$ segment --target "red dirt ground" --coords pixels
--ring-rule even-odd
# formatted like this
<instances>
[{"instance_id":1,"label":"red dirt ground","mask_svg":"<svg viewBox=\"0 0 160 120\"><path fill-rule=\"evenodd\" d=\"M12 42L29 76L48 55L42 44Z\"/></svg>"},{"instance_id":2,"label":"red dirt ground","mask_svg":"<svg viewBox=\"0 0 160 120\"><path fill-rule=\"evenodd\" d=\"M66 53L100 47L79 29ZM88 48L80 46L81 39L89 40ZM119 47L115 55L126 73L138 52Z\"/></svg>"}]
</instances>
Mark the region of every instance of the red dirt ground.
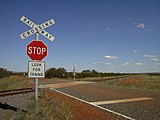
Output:
<instances>
[{"instance_id":1,"label":"red dirt ground","mask_svg":"<svg viewBox=\"0 0 160 120\"><path fill-rule=\"evenodd\" d=\"M143 80L141 78L137 77L132 77L134 78L129 78L122 81L124 84L138 84Z\"/></svg>"},{"instance_id":2,"label":"red dirt ground","mask_svg":"<svg viewBox=\"0 0 160 120\"><path fill-rule=\"evenodd\" d=\"M63 102L65 102L65 104L67 104L73 108L72 119L73 120L120 120L124 119L118 116L114 115L113 114L106 111L101 110L85 103L79 101L69 97L53 91L51 91L50 94L51 95L54 97L55 97L59 100Z\"/></svg>"}]
</instances>

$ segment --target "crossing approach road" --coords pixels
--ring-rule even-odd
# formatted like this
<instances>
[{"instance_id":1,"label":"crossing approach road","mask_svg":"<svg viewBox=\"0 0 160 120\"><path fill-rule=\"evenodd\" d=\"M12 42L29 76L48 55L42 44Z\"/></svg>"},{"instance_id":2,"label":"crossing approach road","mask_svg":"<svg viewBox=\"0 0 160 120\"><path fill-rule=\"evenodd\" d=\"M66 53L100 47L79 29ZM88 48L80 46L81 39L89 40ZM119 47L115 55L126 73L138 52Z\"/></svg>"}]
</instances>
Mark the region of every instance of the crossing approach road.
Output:
<instances>
[{"instance_id":1,"label":"crossing approach road","mask_svg":"<svg viewBox=\"0 0 160 120\"><path fill-rule=\"evenodd\" d=\"M44 85L44 84L39 87L48 87L55 91L56 91L74 98L87 103L88 104L92 105L99 108L123 117L126 119L135 120L156 120L160 119L160 92L147 91L132 89L123 88L106 86L107 85L96 83L98 82L87 82L75 81L71 81L65 82L67 81L63 81L59 82L56 82L52 84Z\"/></svg>"}]
</instances>

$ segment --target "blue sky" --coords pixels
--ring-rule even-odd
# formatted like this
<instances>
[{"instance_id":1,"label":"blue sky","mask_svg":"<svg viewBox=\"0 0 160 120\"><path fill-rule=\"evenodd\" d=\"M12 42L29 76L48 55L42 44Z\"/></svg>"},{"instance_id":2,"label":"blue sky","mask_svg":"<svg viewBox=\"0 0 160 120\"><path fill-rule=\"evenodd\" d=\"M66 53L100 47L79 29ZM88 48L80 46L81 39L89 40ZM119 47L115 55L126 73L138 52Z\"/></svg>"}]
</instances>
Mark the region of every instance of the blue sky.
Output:
<instances>
[{"instance_id":1,"label":"blue sky","mask_svg":"<svg viewBox=\"0 0 160 120\"><path fill-rule=\"evenodd\" d=\"M160 72L160 0L66 0L3 0L0 4L0 56L1 54L0 63L0 67L6 68L13 71L27 71L28 61L30 60L26 55L26 45L35 39L35 34L23 40L18 36L22 33L30 29L27 25L20 21L21 16L24 16L37 24L40 24L54 18L56 23L52 26L45 29L48 32L54 36L55 40L52 42L40 35L40 39L48 46L48 55L44 60L46 63L46 69L53 67L63 67L70 71L72 65L77 65L77 71L81 71L84 69L94 69L100 72Z\"/></svg>"}]
</instances>

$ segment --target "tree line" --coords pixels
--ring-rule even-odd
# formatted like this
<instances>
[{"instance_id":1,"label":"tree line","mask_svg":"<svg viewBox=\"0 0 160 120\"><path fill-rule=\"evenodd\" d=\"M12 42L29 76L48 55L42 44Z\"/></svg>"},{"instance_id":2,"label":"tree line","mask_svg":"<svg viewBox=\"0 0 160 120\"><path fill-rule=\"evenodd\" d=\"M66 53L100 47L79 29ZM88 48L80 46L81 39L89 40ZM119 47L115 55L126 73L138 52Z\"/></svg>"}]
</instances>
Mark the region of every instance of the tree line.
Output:
<instances>
[{"instance_id":1,"label":"tree line","mask_svg":"<svg viewBox=\"0 0 160 120\"><path fill-rule=\"evenodd\" d=\"M73 78L73 72L66 72L68 71L64 68L55 68L54 67L47 69L45 72L45 77L48 78L54 78L52 77L61 78ZM124 75L127 73L108 73L98 72L94 69L92 70L84 70L81 72L76 72L76 78L80 78L93 77L100 77L115 76ZM9 71L8 70L4 68L0 68L0 79L4 77L9 77L9 75L24 75L24 72L17 72L17 73ZM25 73L26 75L28 74L26 73Z\"/></svg>"},{"instance_id":2,"label":"tree line","mask_svg":"<svg viewBox=\"0 0 160 120\"><path fill-rule=\"evenodd\" d=\"M115 76L123 75L126 73L109 73L97 72L97 71L93 69L94 70L84 70L81 72L76 72L76 78L80 78L93 77L100 77ZM59 68L57 69L53 67L54 68L51 68L47 70L46 69L45 76L47 78L51 78L55 77L60 78L73 78L73 72L67 72L67 70L63 68Z\"/></svg>"}]
</instances>

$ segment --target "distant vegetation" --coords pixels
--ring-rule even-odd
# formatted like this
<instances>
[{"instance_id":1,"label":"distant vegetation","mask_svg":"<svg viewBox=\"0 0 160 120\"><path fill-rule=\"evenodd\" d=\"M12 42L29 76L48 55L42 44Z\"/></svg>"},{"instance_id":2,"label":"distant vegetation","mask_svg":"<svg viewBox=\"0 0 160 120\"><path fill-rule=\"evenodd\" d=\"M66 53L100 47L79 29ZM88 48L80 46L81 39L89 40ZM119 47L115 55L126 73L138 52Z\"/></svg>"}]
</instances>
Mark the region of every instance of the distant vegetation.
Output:
<instances>
[{"instance_id":1,"label":"distant vegetation","mask_svg":"<svg viewBox=\"0 0 160 120\"><path fill-rule=\"evenodd\" d=\"M107 73L97 72L97 71L93 69L94 70L84 70L81 72L77 72L76 74L76 78L80 78L93 77L103 77L114 76L127 75L124 73ZM73 76L73 72L67 72L66 69L62 68L57 68L59 69L53 68L49 68L51 69L48 69L45 73L46 78L51 78L55 77L60 78L72 78Z\"/></svg>"},{"instance_id":2,"label":"distant vegetation","mask_svg":"<svg viewBox=\"0 0 160 120\"><path fill-rule=\"evenodd\" d=\"M81 72L76 72L76 78L81 78L96 77L106 77L115 76L128 75L128 73L112 73L114 72L109 73L99 72L93 69L94 70L84 70ZM73 72L66 72L68 71L64 68L56 68L52 67L54 68L48 68L50 69L46 70L45 75L46 78L54 78L52 77L57 78L73 78ZM4 77L8 77L11 75L28 76L26 75L29 73L25 72L14 72L8 71L8 70L4 68L0 68L0 79Z\"/></svg>"},{"instance_id":3,"label":"distant vegetation","mask_svg":"<svg viewBox=\"0 0 160 120\"><path fill-rule=\"evenodd\" d=\"M115 76L130 75L136 75L143 74L145 73L120 73L108 72L109 73L103 72L99 72L94 69L92 70L84 70L81 72L76 72L76 78L89 78L93 77L91 78L96 77L94 78L99 77L99 78L102 77L110 77ZM73 78L73 72L66 72L68 71L64 68L56 68L52 67L45 71L45 77L48 78ZM4 77L9 77L11 75L26 76L29 74L26 72L13 72L8 70L4 68L0 68L0 79ZM160 73L147 73L144 74L150 75L160 75Z\"/></svg>"},{"instance_id":4,"label":"distant vegetation","mask_svg":"<svg viewBox=\"0 0 160 120\"><path fill-rule=\"evenodd\" d=\"M48 69L45 73L45 76L48 78L54 78L52 77L63 78L67 78L68 76L67 71L63 68L57 68L59 69L53 68Z\"/></svg>"},{"instance_id":5,"label":"distant vegetation","mask_svg":"<svg viewBox=\"0 0 160 120\"><path fill-rule=\"evenodd\" d=\"M2 68L0 68L0 79L4 77L9 77L9 75L13 72L6 70L8 69Z\"/></svg>"}]
</instances>

